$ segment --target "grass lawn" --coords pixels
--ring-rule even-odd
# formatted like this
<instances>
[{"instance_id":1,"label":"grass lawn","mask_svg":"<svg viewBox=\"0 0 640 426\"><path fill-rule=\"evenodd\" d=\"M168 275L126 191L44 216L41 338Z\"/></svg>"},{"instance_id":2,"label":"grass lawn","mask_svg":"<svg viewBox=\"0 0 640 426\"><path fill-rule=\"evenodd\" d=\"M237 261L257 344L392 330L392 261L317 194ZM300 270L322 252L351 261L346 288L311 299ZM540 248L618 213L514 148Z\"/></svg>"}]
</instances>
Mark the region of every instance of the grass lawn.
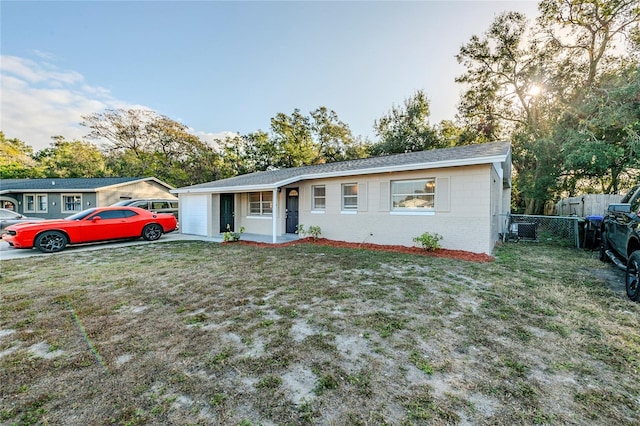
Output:
<instances>
[{"instance_id":1,"label":"grass lawn","mask_svg":"<svg viewBox=\"0 0 640 426\"><path fill-rule=\"evenodd\" d=\"M309 245L267 248L199 242L171 242L3 261L0 265L0 424L130 425L147 424L301 425L524 424L640 424L640 305L625 298L621 274L598 261L594 253L533 243L507 244L497 251L494 263L477 263L415 255Z\"/></svg>"}]
</instances>

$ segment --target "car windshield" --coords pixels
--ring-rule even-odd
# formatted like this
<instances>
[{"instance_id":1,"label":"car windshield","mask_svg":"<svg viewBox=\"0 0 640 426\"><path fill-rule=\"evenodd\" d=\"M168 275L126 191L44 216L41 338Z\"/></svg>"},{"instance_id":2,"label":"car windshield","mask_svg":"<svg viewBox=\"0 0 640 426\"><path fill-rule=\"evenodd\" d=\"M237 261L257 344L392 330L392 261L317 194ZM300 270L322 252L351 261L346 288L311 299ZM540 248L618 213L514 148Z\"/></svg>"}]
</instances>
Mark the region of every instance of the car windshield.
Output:
<instances>
[{"instance_id":1,"label":"car windshield","mask_svg":"<svg viewBox=\"0 0 640 426\"><path fill-rule=\"evenodd\" d=\"M2 209L4 210L0 210L0 218L5 219L14 219L19 218L22 216L20 214L12 211L6 210Z\"/></svg>"},{"instance_id":2,"label":"car windshield","mask_svg":"<svg viewBox=\"0 0 640 426\"><path fill-rule=\"evenodd\" d=\"M621 203L629 203L631 199L638 189L640 189L640 185L634 187L626 193L626 194L621 201Z\"/></svg>"},{"instance_id":3,"label":"car windshield","mask_svg":"<svg viewBox=\"0 0 640 426\"><path fill-rule=\"evenodd\" d=\"M74 214L65 218L65 220L81 220L85 218L96 210L96 208L91 208Z\"/></svg>"},{"instance_id":4,"label":"car windshield","mask_svg":"<svg viewBox=\"0 0 640 426\"><path fill-rule=\"evenodd\" d=\"M126 206L130 204L134 200L125 200L112 204L112 206Z\"/></svg>"}]
</instances>

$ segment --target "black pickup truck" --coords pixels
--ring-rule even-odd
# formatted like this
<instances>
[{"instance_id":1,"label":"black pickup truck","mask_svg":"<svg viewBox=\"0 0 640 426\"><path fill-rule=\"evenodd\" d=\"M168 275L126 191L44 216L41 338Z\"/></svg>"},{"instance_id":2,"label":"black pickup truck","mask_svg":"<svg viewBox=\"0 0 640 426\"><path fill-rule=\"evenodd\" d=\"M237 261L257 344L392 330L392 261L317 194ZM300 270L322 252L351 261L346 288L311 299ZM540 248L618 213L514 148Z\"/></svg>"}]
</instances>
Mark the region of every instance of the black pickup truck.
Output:
<instances>
[{"instance_id":1,"label":"black pickup truck","mask_svg":"<svg viewBox=\"0 0 640 426\"><path fill-rule=\"evenodd\" d=\"M601 234L600 260L605 261L612 261L620 268L625 270L625 277L626 291L629 298L635 301L640 301L640 185L635 185L624 197L620 203L610 204L607 213L602 221Z\"/></svg>"}]
</instances>

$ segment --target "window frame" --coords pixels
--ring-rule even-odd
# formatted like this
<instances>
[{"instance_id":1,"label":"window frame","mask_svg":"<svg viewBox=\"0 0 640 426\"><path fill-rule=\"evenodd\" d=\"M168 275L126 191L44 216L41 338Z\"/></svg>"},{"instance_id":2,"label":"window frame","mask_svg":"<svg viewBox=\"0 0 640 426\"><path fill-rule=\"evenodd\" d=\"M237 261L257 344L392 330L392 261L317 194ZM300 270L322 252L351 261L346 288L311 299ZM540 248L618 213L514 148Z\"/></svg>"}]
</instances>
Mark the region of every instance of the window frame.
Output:
<instances>
[{"instance_id":1,"label":"window frame","mask_svg":"<svg viewBox=\"0 0 640 426\"><path fill-rule=\"evenodd\" d=\"M358 207L358 183L343 183L341 186L341 210L344 212L350 212L357 211ZM353 188L355 187L355 194L345 194L345 188ZM355 199L355 203L350 203L348 204L345 202L347 198L351 199Z\"/></svg>"},{"instance_id":2,"label":"window frame","mask_svg":"<svg viewBox=\"0 0 640 426\"><path fill-rule=\"evenodd\" d=\"M247 197L248 207L248 217L272 217L273 213L273 193L270 191L255 191L253 192L249 192ZM252 200L252 196L258 194L258 200ZM268 193L268 198L263 196ZM258 208L256 211L256 206Z\"/></svg>"},{"instance_id":3,"label":"window frame","mask_svg":"<svg viewBox=\"0 0 640 426\"><path fill-rule=\"evenodd\" d=\"M44 193L27 193L23 195L23 213L48 213L48 195ZM40 203L43 198L44 200L44 204ZM28 201L29 198L32 201ZM31 208L28 206L31 204ZM44 206L44 208L40 207Z\"/></svg>"},{"instance_id":4,"label":"window frame","mask_svg":"<svg viewBox=\"0 0 640 426\"><path fill-rule=\"evenodd\" d=\"M436 178L417 178L415 179L410 179L394 180L390 181L389 200L390 198L390 209L391 213L412 214L434 214L436 209L435 205L437 188L436 187ZM431 207L398 207L395 205L394 198L400 197L404 197L408 198L413 196L415 200L422 196L431 197ZM421 193L414 192L410 193L406 192L395 192L394 187L398 184L403 184L406 183L420 183L422 188L425 188L425 192ZM426 190L429 183L433 185L433 189L430 193Z\"/></svg>"},{"instance_id":5,"label":"window frame","mask_svg":"<svg viewBox=\"0 0 640 426\"><path fill-rule=\"evenodd\" d=\"M82 211L83 201L82 194L76 193L68 193L64 194L61 194L61 213L77 213ZM74 202L73 205L78 207L78 209L67 209L67 202L66 197L78 197L78 202Z\"/></svg>"},{"instance_id":6,"label":"window frame","mask_svg":"<svg viewBox=\"0 0 640 426\"><path fill-rule=\"evenodd\" d=\"M312 192L311 190L312 198L312 210L317 211L326 211L326 185L312 185ZM316 195L316 189L323 189L323 195ZM317 201L322 200L322 205L321 207Z\"/></svg>"}]
</instances>

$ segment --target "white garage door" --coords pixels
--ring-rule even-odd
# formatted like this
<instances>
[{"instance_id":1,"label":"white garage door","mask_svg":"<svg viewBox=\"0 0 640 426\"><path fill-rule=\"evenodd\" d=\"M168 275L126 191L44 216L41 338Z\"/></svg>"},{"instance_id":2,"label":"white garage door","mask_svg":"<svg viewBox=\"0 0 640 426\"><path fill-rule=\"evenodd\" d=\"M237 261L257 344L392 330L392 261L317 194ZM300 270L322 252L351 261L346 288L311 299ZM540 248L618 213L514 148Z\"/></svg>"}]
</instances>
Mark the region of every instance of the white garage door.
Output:
<instances>
[{"instance_id":1,"label":"white garage door","mask_svg":"<svg viewBox=\"0 0 640 426\"><path fill-rule=\"evenodd\" d=\"M208 198L211 195L189 195L180 197L181 208L180 221L180 230L182 233L195 235L208 236L207 231L208 210L207 203Z\"/></svg>"}]
</instances>

